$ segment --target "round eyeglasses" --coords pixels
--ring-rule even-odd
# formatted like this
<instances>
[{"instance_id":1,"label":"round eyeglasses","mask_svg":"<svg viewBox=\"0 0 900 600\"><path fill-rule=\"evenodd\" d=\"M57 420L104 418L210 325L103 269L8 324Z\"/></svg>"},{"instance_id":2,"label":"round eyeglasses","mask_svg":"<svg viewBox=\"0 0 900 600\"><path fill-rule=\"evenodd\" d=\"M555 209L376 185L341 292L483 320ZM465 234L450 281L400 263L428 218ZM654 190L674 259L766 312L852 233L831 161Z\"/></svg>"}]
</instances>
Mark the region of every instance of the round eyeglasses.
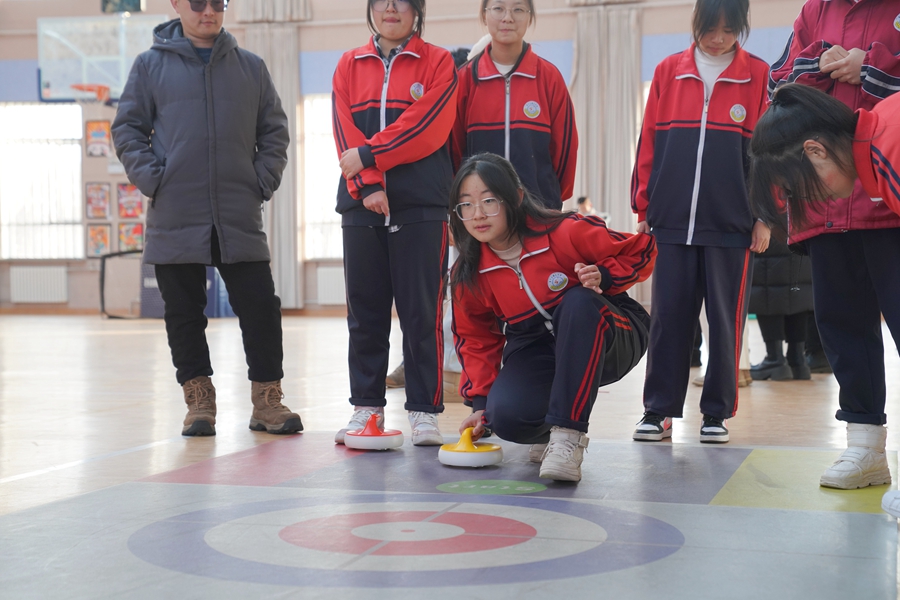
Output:
<instances>
[{"instance_id":1,"label":"round eyeglasses","mask_svg":"<svg viewBox=\"0 0 900 600\"><path fill-rule=\"evenodd\" d=\"M373 11L381 13L386 11L389 4L393 4L395 10L399 13L404 13L410 10L410 4L409 0L375 0L372 4Z\"/></svg>"},{"instance_id":2,"label":"round eyeglasses","mask_svg":"<svg viewBox=\"0 0 900 600\"><path fill-rule=\"evenodd\" d=\"M492 217L498 215L500 211L502 200L490 197L482 199L479 203L461 202L454 207L454 211L460 220L465 221L474 219L476 215L476 210L480 208L485 217Z\"/></svg>"},{"instance_id":3,"label":"round eyeglasses","mask_svg":"<svg viewBox=\"0 0 900 600\"><path fill-rule=\"evenodd\" d=\"M521 7L516 7L508 8L505 6L497 4L484 9L490 17L495 21L502 21L508 12L511 15L513 20L519 22L523 21L529 18L531 11Z\"/></svg>"}]
</instances>

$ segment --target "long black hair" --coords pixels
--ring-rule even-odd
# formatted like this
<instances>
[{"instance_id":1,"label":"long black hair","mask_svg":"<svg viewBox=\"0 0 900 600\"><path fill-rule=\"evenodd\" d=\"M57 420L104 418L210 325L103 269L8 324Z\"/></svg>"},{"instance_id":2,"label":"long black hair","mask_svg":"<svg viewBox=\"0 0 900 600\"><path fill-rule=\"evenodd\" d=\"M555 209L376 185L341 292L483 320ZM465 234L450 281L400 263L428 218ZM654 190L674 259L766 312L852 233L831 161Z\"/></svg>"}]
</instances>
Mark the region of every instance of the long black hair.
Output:
<instances>
[{"instance_id":1,"label":"long black hair","mask_svg":"<svg viewBox=\"0 0 900 600\"><path fill-rule=\"evenodd\" d=\"M749 13L749 0L697 0L693 13L692 24L692 32L694 41L699 44L699 39L705 32L719 24L720 18L724 16L726 25L737 33L739 43L743 44L750 32Z\"/></svg>"},{"instance_id":2,"label":"long black hair","mask_svg":"<svg viewBox=\"0 0 900 600\"><path fill-rule=\"evenodd\" d=\"M509 235L517 235L520 240L541 235L556 228L567 215L559 211L548 209L534 199L524 187L512 164L502 157L491 153L480 153L466 160L460 168L453 182L450 193L450 227L456 247L460 255L454 266L451 276L452 286L465 285L473 289L477 288L476 279L483 245L470 234L454 209L460 201L459 197L462 184L470 176L477 175L496 198L501 201L501 210L505 212ZM540 226L540 230L532 229L528 220Z\"/></svg>"},{"instance_id":3,"label":"long black hair","mask_svg":"<svg viewBox=\"0 0 900 600\"><path fill-rule=\"evenodd\" d=\"M421 38L424 30L425 14L426 13L425 0L407 0L415 14L415 18L413 28L414 32ZM372 14L374 9L373 6L375 0L369 0L367 4L367 22L369 30L374 35L380 34L375 26Z\"/></svg>"},{"instance_id":4,"label":"long black hair","mask_svg":"<svg viewBox=\"0 0 900 600\"><path fill-rule=\"evenodd\" d=\"M820 212L824 206L823 200L831 194L821 180L814 166L805 155L804 142L814 140L821 144L839 169L848 175L854 172L852 146L858 118L851 109L841 102L814 88L799 84L786 84L775 92L771 105L758 122L754 130L750 148L750 200L756 215L771 224L783 224L783 215L776 196L786 202L791 220L795 226L802 227L808 220L808 211Z\"/></svg>"}]
</instances>

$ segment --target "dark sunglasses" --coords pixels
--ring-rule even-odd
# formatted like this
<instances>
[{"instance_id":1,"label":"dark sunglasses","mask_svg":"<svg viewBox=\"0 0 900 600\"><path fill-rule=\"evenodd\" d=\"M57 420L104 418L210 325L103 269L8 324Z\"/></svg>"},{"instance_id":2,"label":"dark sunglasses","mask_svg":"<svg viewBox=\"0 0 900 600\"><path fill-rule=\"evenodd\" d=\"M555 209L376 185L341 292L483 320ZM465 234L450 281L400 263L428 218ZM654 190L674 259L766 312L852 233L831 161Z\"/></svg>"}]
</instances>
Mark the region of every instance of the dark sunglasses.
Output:
<instances>
[{"instance_id":1,"label":"dark sunglasses","mask_svg":"<svg viewBox=\"0 0 900 600\"><path fill-rule=\"evenodd\" d=\"M227 8L228 0L189 0L191 10L198 13L202 13L206 8L207 4L211 6L215 12L224 12Z\"/></svg>"}]
</instances>

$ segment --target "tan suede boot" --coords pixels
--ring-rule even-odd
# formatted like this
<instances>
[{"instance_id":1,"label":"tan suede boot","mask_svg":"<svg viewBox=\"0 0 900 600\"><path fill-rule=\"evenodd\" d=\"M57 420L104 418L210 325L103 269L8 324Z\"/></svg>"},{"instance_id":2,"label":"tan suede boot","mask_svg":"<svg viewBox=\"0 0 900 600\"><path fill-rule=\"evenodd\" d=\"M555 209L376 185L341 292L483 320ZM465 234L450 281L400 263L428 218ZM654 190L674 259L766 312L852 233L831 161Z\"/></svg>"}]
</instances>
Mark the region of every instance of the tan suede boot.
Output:
<instances>
[{"instance_id":1,"label":"tan suede boot","mask_svg":"<svg viewBox=\"0 0 900 600\"><path fill-rule=\"evenodd\" d=\"M188 408L188 412L184 420L182 435L187 436L210 436L215 435L216 397L216 391L210 378L206 376L199 376L182 384L185 402Z\"/></svg>"},{"instance_id":2,"label":"tan suede boot","mask_svg":"<svg viewBox=\"0 0 900 600\"><path fill-rule=\"evenodd\" d=\"M253 408L249 426L251 430L260 431L266 431L272 434L287 434L303 431L303 426L299 415L290 411L281 401L284 397L281 387L281 380L269 382L252 382L251 397Z\"/></svg>"}]
</instances>

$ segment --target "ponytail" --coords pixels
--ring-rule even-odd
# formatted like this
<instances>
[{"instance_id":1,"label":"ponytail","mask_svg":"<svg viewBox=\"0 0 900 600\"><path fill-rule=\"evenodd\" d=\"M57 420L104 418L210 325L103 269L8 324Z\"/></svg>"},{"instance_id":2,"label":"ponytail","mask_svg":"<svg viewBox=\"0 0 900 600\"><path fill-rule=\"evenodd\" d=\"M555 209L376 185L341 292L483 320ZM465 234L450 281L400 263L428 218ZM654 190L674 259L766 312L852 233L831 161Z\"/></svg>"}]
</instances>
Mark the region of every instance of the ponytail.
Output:
<instances>
[{"instance_id":1,"label":"ponytail","mask_svg":"<svg viewBox=\"0 0 900 600\"><path fill-rule=\"evenodd\" d=\"M778 224L787 229L779 200L786 204L790 219L795 227L801 227L809 221L809 210L820 214L824 207L823 202L831 193L823 183L813 165L805 156L804 143L808 140L815 140L821 144L840 170L848 174L853 172L852 144L856 127L857 117L849 107L819 90L801 84L787 84L777 90L771 104L754 129L750 147L750 199L755 215L770 224Z\"/></svg>"}]
</instances>

